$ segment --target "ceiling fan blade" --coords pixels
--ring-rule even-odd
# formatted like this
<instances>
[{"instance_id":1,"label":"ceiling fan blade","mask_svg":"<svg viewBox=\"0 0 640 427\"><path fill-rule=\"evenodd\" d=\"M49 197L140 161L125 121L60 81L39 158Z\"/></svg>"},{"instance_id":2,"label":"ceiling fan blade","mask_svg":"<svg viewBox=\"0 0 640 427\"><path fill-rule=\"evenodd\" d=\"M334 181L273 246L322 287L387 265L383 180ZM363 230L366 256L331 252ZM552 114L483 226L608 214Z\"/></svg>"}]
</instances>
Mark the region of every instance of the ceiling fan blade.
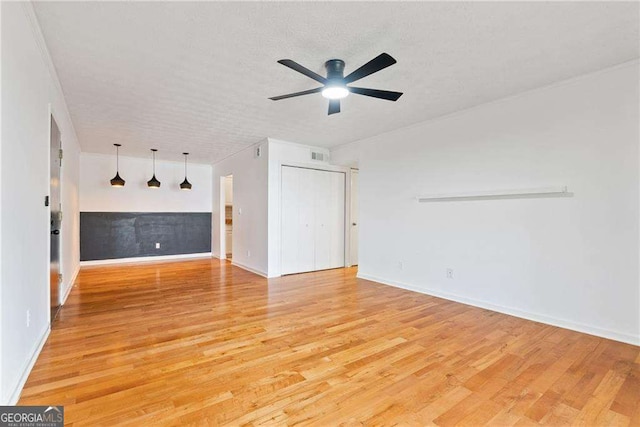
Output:
<instances>
[{"instance_id":1,"label":"ceiling fan blade","mask_svg":"<svg viewBox=\"0 0 640 427\"><path fill-rule=\"evenodd\" d=\"M320 92L324 89L323 87L319 87L319 88L312 89L304 91L278 96L268 98L274 101L289 98L306 95Z\"/></svg>"},{"instance_id":2,"label":"ceiling fan blade","mask_svg":"<svg viewBox=\"0 0 640 427\"><path fill-rule=\"evenodd\" d=\"M328 79L312 71L290 59L282 59L277 62L294 70L321 83L326 84Z\"/></svg>"},{"instance_id":3,"label":"ceiling fan blade","mask_svg":"<svg viewBox=\"0 0 640 427\"><path fill-rule=\"evenodd\" d=\"M401 97L403 93L399 92L381 90L364 88L352 87L348 87L349 91L356 94L363 95L386 100L395 101Z\"/></svg>"},{"instance_id":4,"label":"ceiling fan blade","mask_svg":"<svg viewBox=\"0 0 640 427\"><path fill-rule=\"evenodd\" d=\"M329 103L328 115L329 115L341 112L340 111L340 100L338 99L334 99L336 100L330 100Z\"/></svg>"},{"instance_id":5,"label":"ceiling fan blade","mask_svg":"<svg viewBox=\"0 0 640 427\"><path fill-rule=\"evenodd\" d=\"M350 83L365 77L369 75L377 72L396 63L395 59L386 53L383 53L378 56L354 71L344 78L344 83Z\"/></svg>"}]
</instances>

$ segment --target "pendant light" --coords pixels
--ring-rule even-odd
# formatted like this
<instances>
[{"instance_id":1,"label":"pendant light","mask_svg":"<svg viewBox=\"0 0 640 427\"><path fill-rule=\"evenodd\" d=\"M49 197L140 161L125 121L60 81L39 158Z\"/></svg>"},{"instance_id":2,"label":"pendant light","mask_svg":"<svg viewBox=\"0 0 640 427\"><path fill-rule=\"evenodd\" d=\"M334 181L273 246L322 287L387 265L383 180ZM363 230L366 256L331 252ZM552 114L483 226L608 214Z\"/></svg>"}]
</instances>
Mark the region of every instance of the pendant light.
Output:
<instances>
[{"instance_id":1,"label":"pendant light","mask_svg":"<svg viewBox=\"0 0 640 427\"><path fill-rule=\"evenodd\" d=\"M155 153L159 150L155 149L151 149L153 158L153 175L151 179L147 182L148 187L156 189L160 187L161 184L159 180L158 181L155 175Z\"/></svg>"},{"instance_id":2,"label":"pendant light","mask_svg":"<svg viewBox=\"0 0 640 427\"><path fill-rule=\"evenodd\" d=\"M122 144L113 144L116 148L116 174L114 178L110 180L110 183L112 187L124 187L125 183L125 180L120 177L119 174L119 148Z\"/></svg>"},{"instance_id":3,"label":"pendant light","mask_svg":"<svg viewBox=\"0 0 640 427\"><path fill-rule=\"evenodd\" d=\"M185 177L184 181L180 184L180 189L183 190L190 190L192 189L192 185L187 179L187 156L190 154L186 152L182 154L185 156Z\"/></svg>"}]
</instances>

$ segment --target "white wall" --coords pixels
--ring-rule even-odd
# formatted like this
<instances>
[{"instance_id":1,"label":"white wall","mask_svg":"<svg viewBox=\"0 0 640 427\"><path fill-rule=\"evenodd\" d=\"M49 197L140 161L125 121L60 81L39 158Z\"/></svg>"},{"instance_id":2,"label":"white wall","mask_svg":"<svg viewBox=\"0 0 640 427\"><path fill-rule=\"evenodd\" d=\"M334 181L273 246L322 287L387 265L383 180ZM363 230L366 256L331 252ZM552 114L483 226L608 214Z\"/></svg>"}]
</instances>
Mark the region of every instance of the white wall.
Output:
<instances>
[{"instance_id":1,"label":"white wall","mask_svg":"<svg viewBox=\"0 0 640 427\"><path fill-rule=\"evenodd\" d=\"M79 211L80 203L79 186L80 156L80 146L75 136L68 138L66 133L62 133L62 143L64 154L61 170L61 199L63 215L61 229L62 236L61 241L61 271L63 278L60 293L61 303L65 302L79 271L80 247L80 222Z\"/></svg>"},{"instance_id":2,"label":"white wall","mask_svg":"<svg viewBox=\"0 0 640 427\"><path fill-rule=\"evenodd\" d=\"M631 343L640 344L639 246L639 70L638 61L439 119L391 132L332 151L333 160L342 163L357 161L360 169L360 243L359 276L377 281ZM567 185L574 194L571 198L541 198L430 203L418 204L414 199L419 194L540 187L550 185ZM454 270L454 279L445 278L448 267Z\"/></svg>"},{"instance_id":3,"label":"white wall","mask_svg":"<svg viewBox=\"0 0 640 427\"><path fill-rule=\"evenodd\" d=\"M2 284L2 227L2 212L3 208L2 199L2 174L0 169L0 405L5 405L6 403L3 390L4 386L3 370L2 368L3 364L2 337L2 324L3 316L2 303L3 299ZM0 104L0 167L2 164L2 151L4 136L2 121L4 117L3 112L4 100ZM3 44L1 43L2 35L0 32L0 58L5 58L2 56ZM0 80L0 96L3 100L2 93L2 87L5 81L4 80ZM2 6L0 3L0 30L2 25ZM3 72L0 68L0 79Z\"/></svg>"},{"instance_id":4,"label":"white wall","mask_svg":"<svg viewBox=\"0 0 640 427\"><path fill-rule=\"evenodd\" d=\"M1 2L2 108L0 202L3 208L0 226L0 287L2 297L0 301L0 404L14 404L49 330L49 208L44 206L44 198L49 192L49 138L50 114L54 115L62 134L63 148L67 153L62 172L62 207L65 217L62 227L62 273L64 277L63 290L69 289L78 265L77 212L77 155L79 147L59 83L45 45L30 3L11 3ZM27 311L30 311L30 323L27 327Z\"/></svg>"},{"instance_id":5,"label":"white wall","mask_svg":"<svg viewBox=\"0 0 640 427\"><path fill-rule=\"evenodd\" d=\"M190 191L180 190L179 185L184 179L184 163L160 160L156 159L156 177L161 183L160 189L151 189L146 186L153 173L152 158L135 158L121 155L127 148L121 146L119 164L119 173L126 183L124 187L112 187L109 182L115 176L116 168L116 155L109 155L82 153L80 157L80 211L85 212L212 212L212 166L203 164L188 164L188 180L194 185Z\"/></svg>"},{"instance_id":6,"label":"white wall","mask_svg":"<svg viewBox=\"0 0 640 427\"><path fill-rule=\"evenodd\" d=\"M225 176L233 174L233 234L232 238L233 256L232 262L237 265L266 276L268 267L267 256L267 197L268 163L269 151L266 139L258 144L248 148L213 165L212 193L213 197L212 230L212 252L215 257L225 257L220 251L220 237L224 229L224 213L220 209L223 196ZM255 149L259 145L261 149L261 157L255 157Z\"/></svg>"}]
</instances>

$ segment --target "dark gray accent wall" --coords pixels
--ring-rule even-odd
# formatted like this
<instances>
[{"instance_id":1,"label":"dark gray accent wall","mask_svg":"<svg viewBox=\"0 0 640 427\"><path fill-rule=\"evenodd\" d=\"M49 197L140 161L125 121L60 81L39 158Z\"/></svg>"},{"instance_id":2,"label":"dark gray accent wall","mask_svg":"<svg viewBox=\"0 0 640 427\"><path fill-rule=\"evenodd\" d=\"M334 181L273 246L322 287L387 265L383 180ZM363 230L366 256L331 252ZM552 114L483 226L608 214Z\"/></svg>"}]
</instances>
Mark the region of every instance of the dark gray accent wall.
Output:
<instances>
[{"instance_id":1,"label":"dark gray accent wall","mask_svg":"<svg viewBox=\"0 0 640 427\"><path fill-rule=\"evenodd\" d=\"M183 254L211 252L211 213L134 213L112 212L80 212L80 261ZM160 248L156 249L156 243L160 243Z\"/></svg>"}]
</instances>

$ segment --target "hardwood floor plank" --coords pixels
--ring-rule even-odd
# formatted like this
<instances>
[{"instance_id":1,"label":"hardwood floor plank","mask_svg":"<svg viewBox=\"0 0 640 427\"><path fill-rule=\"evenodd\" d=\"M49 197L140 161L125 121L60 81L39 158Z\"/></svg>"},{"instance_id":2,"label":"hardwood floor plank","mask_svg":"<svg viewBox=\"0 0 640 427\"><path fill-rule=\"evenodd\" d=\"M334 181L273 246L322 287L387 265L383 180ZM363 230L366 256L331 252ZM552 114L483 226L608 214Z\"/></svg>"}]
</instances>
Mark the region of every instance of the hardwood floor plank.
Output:
<instances>
[{"instance_id":1,"label":"hardwood floor plank","mask_svg":"<svg viewBox=\"0 0 640 427\"><path fill-rule=\"evenodd\" d=\"M221 260L200 260L83 268L24 389L19 404L64 405L67 425L240 425L381 426L470 425L640 425L640 348L633 346L533 322L355 278L355 268L330 270L266 280Z\"/></svg>"},{"instance_id":2,"label":"hardwood floor plank","mask_svg":"<svg viewBox=\"0 0 640 427\"><path fill-rule=\"evenodd\" d=\"M611 410L631 418L640 406L640 365L632 365L628 375L626 375L624 383L616 395L614 400L611 406Z\"/></svg>"}]
</instances>

